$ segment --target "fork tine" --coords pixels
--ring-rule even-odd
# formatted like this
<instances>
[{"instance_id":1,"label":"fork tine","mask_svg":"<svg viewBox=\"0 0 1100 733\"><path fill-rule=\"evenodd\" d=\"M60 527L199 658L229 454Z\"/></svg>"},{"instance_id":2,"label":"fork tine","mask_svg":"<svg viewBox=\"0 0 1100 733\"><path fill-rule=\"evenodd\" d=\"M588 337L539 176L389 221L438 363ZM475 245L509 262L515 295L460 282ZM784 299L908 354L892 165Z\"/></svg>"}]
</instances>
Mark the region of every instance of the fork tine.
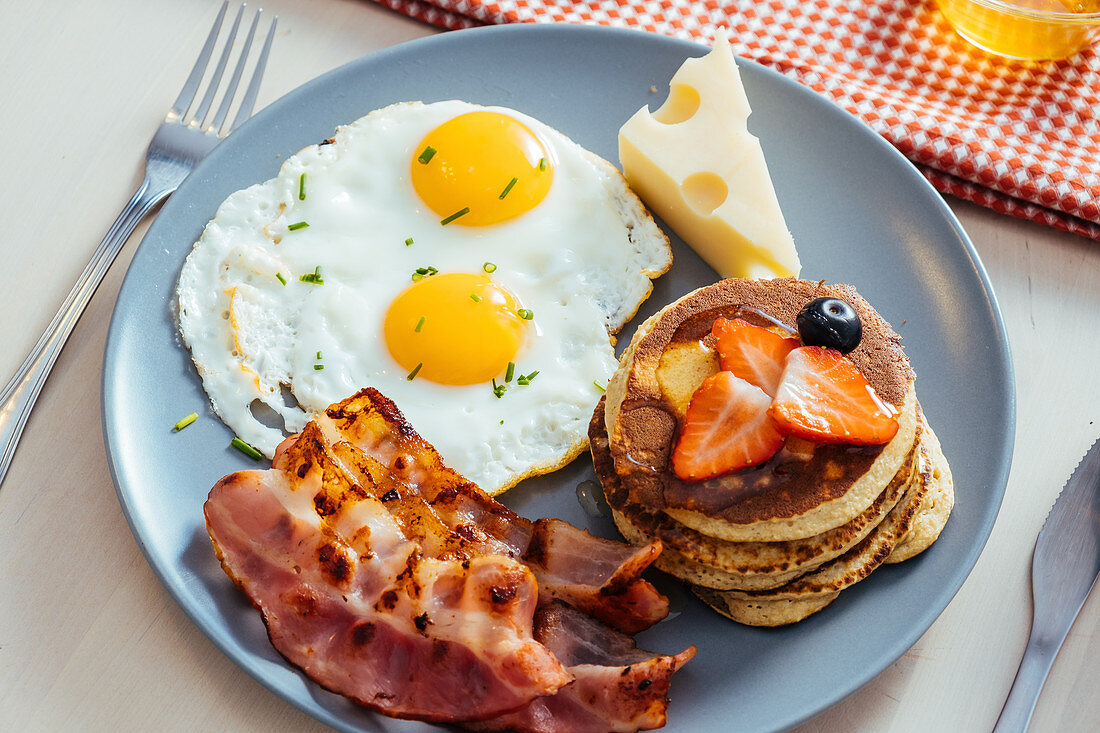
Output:
<instances>
[{"instance_id":1,"label":"fork tine","mask_svg":"<svg viewBox=\"0 0 1100 733\"><path fill-rule=\"evenodd\" d=\"M194 115L194 120L201 125L205 120L218 88L232 49L233 43L236 38L245 5L241 4L233 24L226 38L224 48L217 65L209 81L207 90L199 106Z\"/></svg>"},{"instance_id":2,"label":"fork tine","mask_svg":"<svg viewBox=\"0 0 1100 733\"><path fill-rule=\"evenodd\" d=\"M197 60L181 91L169 113L169 117L182 118L193 100L209 59L228 6L228 0L224 0L221 8Z\"/></svg>"},{"instance_id":3,"label":"fork tine","mask_svg":"<svg viewBox=\"0 0 1100 733\"><path fill-rule=\"evenodd\" d=\"M231 105L251 47L262 11L262 9L258 9L254 17L249 31L240 54L239 59L224 95L223 100L212 124L203 131L218 134L227 115Z\"/></svg>"},{"instance_id":4,"label":"fork tine","mask_svg":"<svg viewBox=\"0 0 1100 733\"><path fill-rule=\"evenodd\" d=\"M255 67L251 81L233 122L230 131L237 129L241 124L251 116L265 69L276 28L278 18L276 15L272 20L271 26L262 50Z\"/></svg>"}]
</instances>

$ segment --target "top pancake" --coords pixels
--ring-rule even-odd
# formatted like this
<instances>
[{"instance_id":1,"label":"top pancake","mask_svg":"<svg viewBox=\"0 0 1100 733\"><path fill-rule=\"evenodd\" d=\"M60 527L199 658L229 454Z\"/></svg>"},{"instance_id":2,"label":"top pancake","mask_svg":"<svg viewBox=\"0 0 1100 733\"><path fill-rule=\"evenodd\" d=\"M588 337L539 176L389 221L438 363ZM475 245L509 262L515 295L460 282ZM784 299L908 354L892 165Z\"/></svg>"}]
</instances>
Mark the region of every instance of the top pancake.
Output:
<instances>
[{"instance_id":1,"label":"top pancake","mask_svg":"<svg viewBox=\"0 0 1100 733\"><path fill-rule=\"evenodd\" d=\"M615 471L621 477L630 502L666 513L706 534L733 541L794 539L814 535L848 522L866 508L894 476L914 446L917 422L914 377L897 335L888 324L851 286L790 279L768 280L729 279L692 292L648 319L637 331L609 385L606 406L606 424ZM782 451L758 466L702 482L681 481L670 471L669 460L687 404L696 387L719 368L710 329L716 317L738 317L756 325L793 331L797 314L806 303L818 297L836 297L850 304L861 317L863 340L848 356L883 400L898 412L899 432L889 444L876 446L824 445L790 438Z\"/></svg>"},{"instance_id":2,"label":"top pancake","mask_svg":"<svg viewBox=\"0 0 1100 733\"><path fill-rule=\"evenodd\" d=\"M919 476L920 446L915 446L896 476L864 512L850 522L815 536L795 540L763 542L759 541L729 542L705 535L682 524L664 512L648 510L644 507L627 502L620 478L614 470L609 450L604 417L605 401L600 400L590 424L590 447L594 470L602 486L615 523L624 536L634 544L644 544L657 538L665 546L655 566L691 584L722 590L734 589L755 590L778 587L848 551L874 530ZM920 426L922 435L932 433L922 417Z\"/></svg>"}]
</instances>

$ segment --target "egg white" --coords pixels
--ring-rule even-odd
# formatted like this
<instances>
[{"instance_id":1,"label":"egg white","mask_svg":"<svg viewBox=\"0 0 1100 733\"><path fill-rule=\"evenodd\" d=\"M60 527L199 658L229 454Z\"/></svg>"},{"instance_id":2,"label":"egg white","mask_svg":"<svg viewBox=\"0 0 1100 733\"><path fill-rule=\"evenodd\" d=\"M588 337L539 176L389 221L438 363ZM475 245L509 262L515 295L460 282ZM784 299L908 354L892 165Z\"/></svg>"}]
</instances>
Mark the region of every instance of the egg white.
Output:
<instances>
[{"instance_id":1,"label":"egg white","mask_svg":"<svg viewBox=\"0 0 1100 733\"><path fill-rule=\"evenodd\" d=\"M588 422L602 386L617 366L609 333L618 330L650 292L650 280L671 264L667 240L627 191L617 171L546 125L515 111L491 108L522 120L543 142L556 177L546 198L532 210L510 221L485 227L441 226L439 216L425 206L410 184L409 166L424 135L449 118L481 107L456 100L431 104L405 103L383 108L337 131L332 143L309 147L288 159L274 179L234 193L221 205L185 263L178 284L179 326L215 411L238 436L270 456L286 434L300 430L311 415L369 385L391 398L418 432L436 447L446 463L494 494L524 477L557 467L583 450ZM525 387L513 380L499 398L488 384L450 386L414 378L390 356L381 327L386 310L417 268L431 266L441 272L481 273L485 261L497 265L491 277L515 294L534 315L516 359L516 374L540 373ZM282 429L255 409L261 403L280 416ZM319 269L324 285L299 279ZM300 174L306 173L306 198L299 200ZM290 230L299 221L309 227Z\"/></svg>"}]
</instances>

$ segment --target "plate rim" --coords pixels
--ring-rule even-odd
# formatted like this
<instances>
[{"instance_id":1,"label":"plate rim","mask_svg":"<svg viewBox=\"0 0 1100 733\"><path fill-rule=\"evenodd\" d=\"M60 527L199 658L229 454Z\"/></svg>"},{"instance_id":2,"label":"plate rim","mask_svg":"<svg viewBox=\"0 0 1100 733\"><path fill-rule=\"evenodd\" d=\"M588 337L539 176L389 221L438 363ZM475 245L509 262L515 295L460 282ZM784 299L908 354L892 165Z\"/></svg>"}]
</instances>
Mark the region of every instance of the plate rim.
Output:
<instances>
[{"instance_id":1,"label":"plate rim","mask_svg":"<svg viewBox=\"0 0 1100 733\"><path fill-rule=\"evenodd\" d=\"M897 654L889 653L881 665L872 665L862 676L842 686L816 709L782 722L776 730L791 728L824 712L859 690L901 657L934 623L967 580L986 544L1002 505L1013 456L1016 421L1016 396L1014 365L1003 315L987 272L972 242L946 201L902 153L855 116L836 105L831 105L837 112L858 124L897 159L933 193L939 212L957 235L989 307L988 316L994 327L997 359L1003 370L1005 424L997 473L987 481L995 488L995 498L977 528L979 541L973 542L957 565L966 567L942 604L936 603L925 607L908 631L896 639ZM282 689L250 661L236 642L204 626L196 600L186 593L186 584L173 582L145 542L124 486L119 464L119 437L114 434L111 378L116 372L117 343L121 337L122 317L115 303L106 339L101 383L103 432L110 473L129 528L155 575L184 613L222 653L264 687L309 716L340 730L359 731L358 727L314 702L312 697L299 698ZM245 123L237 134L256 126L330 78L388 64L425 47L475 43L480 36L545 34L573 38L610 36L630 38L637 43L668 44L682 48L686 55L704 55L710 47L697 42L635 29L597 25L539 24L524 23L473 28L434 34L399 43L352 60L314 78L278 97ZM738 65L749 64L757 67L773 81L799 89L803 93L823 98L803 84L754 60L738 56ZM159 230L155 220L137 248L142 248ZM213 155L195 167L198 173L219 160ZM172 197L163 208L185 205ZM126 292L130 273L129 269L119 292ZM291 666L291 671L300 677L302 673Z\"/></svg>"}]
</instances>

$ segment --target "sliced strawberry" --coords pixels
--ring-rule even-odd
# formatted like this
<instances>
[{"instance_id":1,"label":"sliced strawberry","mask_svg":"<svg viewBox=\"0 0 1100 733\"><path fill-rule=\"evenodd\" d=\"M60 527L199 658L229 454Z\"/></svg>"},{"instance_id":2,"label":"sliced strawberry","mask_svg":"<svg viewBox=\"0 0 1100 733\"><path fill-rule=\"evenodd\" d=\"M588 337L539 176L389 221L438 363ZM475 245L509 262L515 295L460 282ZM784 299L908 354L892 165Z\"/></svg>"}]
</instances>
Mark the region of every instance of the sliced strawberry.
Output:
<instances>
[{"instance_id":1,"label":"sliced strawberry","mask_svg":"<svg viewBox=\"0 0 1100 733\"><path fill-rule=\"evenodd\" d=\"M693 394L672 459L674 473L681 479L696 481L711 478L767 460L778 451L785 441L766 411L772 399L759 388L725 370L709 376Z\"/></svg>"},{"instance_id":2,"label":"sliced strawberry","mask_svg":"<svg viewBox=\"0 0 1100 733\"><path fill-rule=\"evenodd\" d=\"M796 349L788 355L781 382L769 412L782 432L820 443L842 443L869 445L886 443L898 432L898 423L894 416L895 411L881 400L858 368L836 350L815 346L805 346Z\"/></svg>"},{"instance_id":3,"label":"sliced strawberry","mask_svg":"<svg viewBox=\"0 0 1100 733\"><path fill-rule=\"evenodd\" d=\"M770 396L774 396L780 381L787 354L801 345L797 338L786 338L770 330L752 325L742 319L717 318L712 327L712 333L716 339L721 369L727 371L757 386Z\"/></svg>"}]
</instances>

